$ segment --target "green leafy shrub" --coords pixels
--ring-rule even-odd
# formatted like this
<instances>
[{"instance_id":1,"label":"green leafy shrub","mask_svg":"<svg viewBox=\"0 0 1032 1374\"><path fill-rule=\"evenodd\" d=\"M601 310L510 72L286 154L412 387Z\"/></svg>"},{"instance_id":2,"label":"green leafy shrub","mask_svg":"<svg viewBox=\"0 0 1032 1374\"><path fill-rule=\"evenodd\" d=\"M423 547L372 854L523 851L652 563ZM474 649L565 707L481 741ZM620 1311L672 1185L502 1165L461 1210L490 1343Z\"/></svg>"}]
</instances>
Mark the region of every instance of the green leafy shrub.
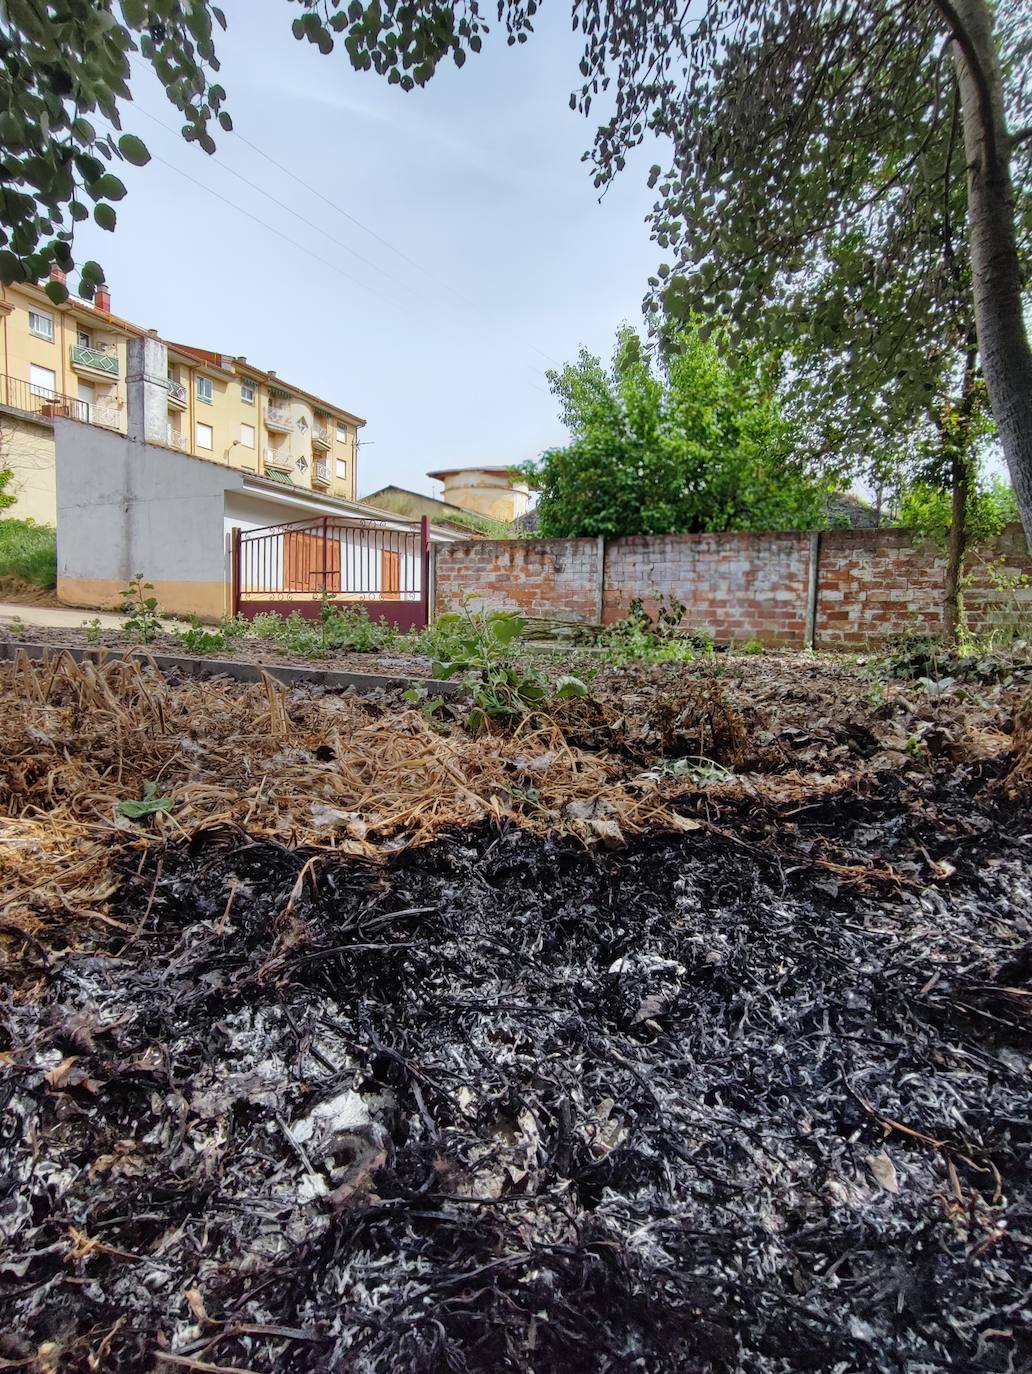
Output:
<instances>
[{"instance_id":1,"label":"green leafy shrub","mask_svg":"<svg viewBox=\"0 0 1032 1374\"><path fill-rule=\"evenodd\" d=\"M123 603L122 612L127 616L122 625L123 632L134 634L145 644L151 643L161 631L161 613L157 598L146 593L153 591L153 583L143 580L143 572L137 572L122 593Z\"/></svg>"},{"instance_id":2,"label":"green leafy shrub","mask_svg":"<svg viewBox=\"0 0 1032 1374\"><path fill-rule=\"evenodd\" d=\"M764 653L764 646L762 642L755 638L751 638L740 645L740 652L749 655L759 655Z\"/></svg>"},{"instance_id":3,"label":"green leafy shrub","mask_svg":"<svg viewBox=\"0 0 1032 1374\"><path fill-rule=\"evenodd\" d=\"M550 701L587 695L587 686L574 676L561 678L554 693L545 677L535 668L515 663L510 648L526 629L526 620L512 612L475 612L467 605L462 612L439 617L437 623L439 642L447 643L451 654L448 658L434 661L432 670L434 678L445 679L461 675L471 688L473 705L466 722L470 731L480 735L491 722L505 725L514 723Z\"/></svg>"},{"instance_id":4,"label":"green leafy shrub","mask_svg":"<svg viewBox=\"0 0 1032 1374\"><path fill-rule=\"evenodd\" d=\"M679 628L687 606L672 598L668 604L664 597L659 597L655 613L651 615L640 598L632 601L626 616L602 632L599 642L608 660L617 665L638 661L653 662L671 661L688 663L693 660L698 650L713 650L713 639L701 631L681 632Z\"/></svg>"},{"instance_id":5,"label":"green leafy shrub","mask_svg":"<svg viewBox=\"0 0 1032 1374\"><path fill-rule=\"evenodd\" d=\"M226 641L224 633L220 630L214 630L206 627L194 616L188 629L178 632L184 646L190 653L203 654L219 651L225 649Z\"/></svg>"},{"instance_id":6,"label":"green leafy shrub","mask_svg":"<svg viewBox=\"0 0 1032 1374\"><path fill-rule=\"evenodd\" d=\"M95 617L90 620L83 622L83 628L85 637L88 644L95 644L100 641L102 634L102 627L99 618Z\"/></svg>"},{"instance_id":7,"label":"green leafy shrub","mask_svg":"<svg viewBox=\"0 0 1032 1374\"><path fill-rule=\"evenodd\" d=\"M14 576L42 588L56 587L56 531L49 526L37 524L31 520L12 519L0 519L0 576Z\"/></svg>"}]
</instances>

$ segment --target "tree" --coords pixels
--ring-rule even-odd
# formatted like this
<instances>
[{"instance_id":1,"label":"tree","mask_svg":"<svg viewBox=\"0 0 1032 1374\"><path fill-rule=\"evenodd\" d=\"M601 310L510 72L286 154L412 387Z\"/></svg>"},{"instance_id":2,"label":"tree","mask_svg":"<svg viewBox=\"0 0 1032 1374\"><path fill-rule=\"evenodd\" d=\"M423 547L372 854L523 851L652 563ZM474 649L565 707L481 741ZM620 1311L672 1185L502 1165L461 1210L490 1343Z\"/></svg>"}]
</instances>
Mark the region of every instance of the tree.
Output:
<instances>
[{"instance_id":1,"label":"tree","mask_svg":"<svg viewBox=\"0 0 1032 1374\"><path fill-rule=\"evenodd\" d=\"M208 125L215 118L225 130L231 127L230 117L221 107L226 92L208 76L219 68L212 41L213 23L226 27L221 9L202 0L64 0L58 5L29 0L4 0L0 12L0 281L37 281L47 276L52 264L68 272L74 267L74 225L91 217L106 231L116 228L115 204L125 196L125 186L110 168L121 160L140 166L150 159L142 139L121 131L121 107L130 100L130 56L137 52L150 64L184 119L184 138L215 151ZM104 278L101 266L90 260L80 266L80 291L89 299ZM45 287L57 304L67 298L67 289L56 279ZM99 115L115 127L114 134L97 127L91 117Z\"/></svg>"},{"instance_id":2,"label":"tree","mask_svg":"<svg viewBox=\"0 0 1032 1374\"><path fill-rule=\"evenodd\" d=\"M1027 533L1032 538L1032 356L1022 314L1023 276L1015 220L1012 162L1025 183L1032 137L1032 10L1025 0L841 0L701 0L698 8L673 0L574 0L573 23L584 35L580 89L570 103L588 115L600 93L612 96L612 110L596 132L593 156L596 185L605 186L648 132L670 137L674 150L668 174L652 169L661 190L652 225L657 239L693 270L701 312L730 315L751 333L786 280L806 272L824 248L828 232L878 217L886 250L878 269L890 277L910 245L932 230L943 199L943 177L921 175L923 133L930 121L964 139L972 292L982 368ZM202 0L65 0L58 15L30 0L6 0L0 32L8 74L0 105L8 114L6 176L29 189L0 204L0 225L10 229L10 256L0 256L0 274L33 274L50 260L70 261L70 230L62 227L38 250L65 210L82 217L81 189L105 208L101 222L110 225L121 185L102 184L101 157L116 150L75 121L96 108L116 122L135 39L186 116L186 135L210 146L208 123L225 93L205 72L216 69L210 20L225 21ZM426 83L449 55L461 67L490 29L481 0L303 0L292 30L327 53L340 38L355 69L376 71L406 89ZM508 43L524 43L531 31L539 0L497 0ZM898 154L870 164L868 151L896 143ZM953 159L944 164L949 189Z\"/></svg>"},{"instance_id":3,"label":"tree","mask_svg":"<svg viewBox=\"0 0 1032 1374\"><path fill-rule=\"evenodd\" d=\"M620 331L611 368L583 349L576 363L548 375L573 441L568 446L547 452L528 471L539 493L540 532L547 537L606 536L690 532L816 528L826 523L826 487L796 457L796 434L782 412L773 383L755 357L722 353L713 337L705 341L695 327L682 333L657 374L635 332Z\"/></svg>"}]
</instances>

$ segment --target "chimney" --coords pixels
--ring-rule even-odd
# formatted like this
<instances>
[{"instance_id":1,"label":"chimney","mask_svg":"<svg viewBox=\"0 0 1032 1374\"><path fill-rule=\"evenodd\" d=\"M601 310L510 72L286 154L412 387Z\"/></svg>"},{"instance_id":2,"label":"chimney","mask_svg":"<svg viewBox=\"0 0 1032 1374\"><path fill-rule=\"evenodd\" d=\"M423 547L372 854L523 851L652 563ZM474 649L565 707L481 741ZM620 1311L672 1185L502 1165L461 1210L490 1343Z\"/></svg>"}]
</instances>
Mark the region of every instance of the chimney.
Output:
<instances>
[{"instance_id":1,"label":"chimney","mask_svg":"<svg viewBox=\"0 0 1032 1374\"><path fill-rule=\"evenodd\" d=\"M55 262L50 266L49 280L58 283L62 285L66 285L66 274Z\"/></svg>"},{"instance_id":2,"label":"chimney","mask_svg":"<svg viewBox=\"0 0 1032 1374\"><path fill-rule=\"evenodd\" d=\"M96 309L104 313L110 313L111 309L111 298L109 288L102 284L95 289L94 304Z\"/></svg>"}]
</instances>

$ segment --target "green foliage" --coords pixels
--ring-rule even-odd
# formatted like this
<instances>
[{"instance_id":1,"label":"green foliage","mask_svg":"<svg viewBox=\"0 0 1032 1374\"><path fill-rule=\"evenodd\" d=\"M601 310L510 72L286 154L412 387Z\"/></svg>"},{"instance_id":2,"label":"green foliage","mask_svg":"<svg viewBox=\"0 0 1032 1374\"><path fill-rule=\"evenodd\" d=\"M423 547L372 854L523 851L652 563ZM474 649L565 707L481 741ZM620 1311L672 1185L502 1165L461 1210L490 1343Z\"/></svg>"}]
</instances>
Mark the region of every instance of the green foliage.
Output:
<instances>
[{"instance_id":1,"label":"green foliage","mask_svg":"<svg viewBox=\"0 0 1032 1374\"><path fill-rule=\"evenodd\" d=\"M212 39L213 23L225 27L222 10L204 0L65 0L59 5L12 2L3 6L0 27L0 145L3 149L4 194L0 200L0 282L37 281L47 276L52 263L69 272L73 267L74 226L93 214L101 228L113 229L116 215L110 204L124 198L125 186L109 168L122 162L141 167L150 159L145 144L132 133L110 134L91 121L95 115L120 130L122 108L130 104L130 61L136 53L150 67L183 117L183 136L213 153L215 145L207 126L214 117L227 128L223 88L208 77L218 67ZM99 264L87 261L80 266L79 293L90 299L105 276ZM46 292L58 304L67 298L67 287L52 280Z\"/></svg>"},{"instance_id":2,"label":"green foliage","mask_svg":"<svg viewBox=\"0 0 1032 1374\"><path fill-rule=\"evenodd\" d=\"M139 571L122 592L123 604L122 610L126 617L122 626L124 632L136 635L143 644L151 644L161 631L161 613L157 598L146 593L153 591L153 583L143 580L143 573Z\"/></svg>"},{"instance_id":3,"label":"green foliage","mask_svg":"<svg viewBox=\"0 0 1032 1374\"><path fill-rule=\"evenodd\" d=\"M492 539L511 539L515 537L512 527L506 523L478 513L464 511L431 517L431 523L459 525Z\"/></svg>"},{"instance_id":4,"label":"green foliage","mask_svg":"<svg viewBox=\"0 0 1032 1374\"><path fill-rule=\"evenodd\" d=\"M755 638L750 638L739 647L740 652L747 655L761 655L765 652L763 643L759 640Z\"/></svg>"},{"instance_id":5,"label":"green foliage","mask_svg":"<svg viewBox=\"0 0 1032 1374\"><path fill-rule=\"evenodd\" d=\"M192 616L189 628L179 632L179 636L188 652L195 654L205 654L223 650L226 645L226 638L222 631L210 629L204 626L197 616Z\"/></svg>"},{"instance_id":6,"label":"green foliage","mask_svg":"<svg viewBox=\"0 0 1032 1374\"><path fill-rule=\"evenodd\" d=\"M364 607L342 609L324 598L318 621L307 619L295 611L286 617L271 612L258 614L250 621L224 621L222 627L224 635L229 624L230 638L242 634L271 641L284 650L301 656L320 658L333 651L346 652L374 652L397 647L401 638L398 631L385 620L371 621Z\"/></svg>"},{"instance_id":7,"label":"green foliage","mask_svg":"<svg viewBox=\"0 0 1032 1374\"><path fill-rule=\"evenodd\" d=\"M95 644L99 642L102 636L103 631L99 618L95 617L83 623L84 633L88 644Z\"/></svg>"},{"instance_id":8,"label":"green foliage","mask_svg":"<svg viewBox=\"0 0 1032 1374\"><path fill-rule=\"evenodd\" d=\"M132 820L142 819L158 813L171 811L173 804L172 798L157 796L157 784L153 782L145 782L142 800L126 800L117 804L116 809L117 814Z\"/></svg>"},{"instance_id":9,"label":"green foliage","mask_svg":"<svg viewBox=\"0 0 1032 1374\"><path fill-rule=\"evenodd\" d=\"M651 614L640 599L633 600L625 617L606 628L600 636L598 642L608 662L618 666L632 662L691 662L698 651L713 650L713 641L705 632L695 631L680 632L680 625L687 607L672 598L669 603L659 594L655 614Z\"/></svg>"},{"instance_id":10,"label":"green foliage","mask_svg":"<svg viewBox=\"0 0 1032 1374\"><path fill-rule=\"evenodd\" d=\"M540 530L543 537L608 536L735 530L808 529L826 524L824 486L795 458L796 438L758 357L723 350L694 325L671 338L663 372L655 372L636 333L621 330L612 366L606 370L598 358L582 350L578 362L549 377L573 440L566 448L545 452L532 474L539 491Z\"/></svg>"},{"instance_id":11,"label":"green foliage","mask_svg":"<svg viewBox=\"0 0 1032 1374\"><path fill-rule=\"evenodd\" d=\"M53 528L28 520L0 519L0 576L10 575L43 588L56 587L56 533Z\"/></svg>"},{"instance_id":12,"label":"green foliage","mask_svg":"<svg viewBox=\"0 0 1032 1374\"><path fill-rule=\"evenodd\" d=\"M995 537L1008 524L1019 521L1020 517L1013 489L997 475L986 482L976 482L968 492L966 511L968 543L976 543ZM896 511L896 520L899 525L931 537L946 538L952 522L951 495L944 487L918 480L902 489Z\"/></svg>"},{"instance_id":13,"label":"green foliage","mask_svg":"<svg viewBox=\"0 0 1032 1374\"><path fill-rule=\"evenodd\" d=\"M580 679L570 676L560 678L553 694L546 678L534 668L513 661L512 646L526 627L526 620L512 612L476 612L467 603L462 611L438 617L436 624L441 643L447 646L449 657L434 661L432 668L433 678L444 680L461 675L472 691L473 705L467 719L468 728L475 735L482 734L490 722L507 726L546 706L548 701L587 695L588 689Z\"/></svg>"},{"instance_id":14,"label":"green foliage","mask_svg":"<svg viewBox=\"0 0 1032 1374\"><path fill-rule=\"evenodd\" d=\"M17 498L14 493L7 491L7 487L13 476L13 470L9 467L0 467L0 511L8 508L15 503Z\"/></svg>"}]
</instances>

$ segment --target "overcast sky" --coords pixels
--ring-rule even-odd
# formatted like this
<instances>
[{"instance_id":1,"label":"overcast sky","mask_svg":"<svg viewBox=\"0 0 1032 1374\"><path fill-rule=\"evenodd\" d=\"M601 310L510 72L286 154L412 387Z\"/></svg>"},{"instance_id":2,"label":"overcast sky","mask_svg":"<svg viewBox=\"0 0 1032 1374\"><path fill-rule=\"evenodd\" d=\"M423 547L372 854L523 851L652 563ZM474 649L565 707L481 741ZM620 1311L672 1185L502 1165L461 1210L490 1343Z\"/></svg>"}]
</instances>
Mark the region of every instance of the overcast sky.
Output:
<instances>
[{"instance_id":1,"label":"overcast sky","mask_svg":"<svg viewBox=\"0 0 1032 1374\"><path fill-rule=\"evenodd\" d=\"M647 277L661 259L643 221L652 199L644 183L648 157L632 164L600 203L582 156L595 127L567 106L581 51L565 4L546 7L536 34L512 50L494 33L460 71L449 62L427 88L405 94L371 73L355 74L341 48L327 58L289 33L298 8L284 0L232 0L218 48L236 133L220 136L214 159L178 137L178 115L146 70L132 82L138 109L127 108L123 125L143 137L155 158L146 168L118 170L129 187L114 235L80 227L75 256L99 258L106 270L114 311L168 338L245 357L365 417L358 489L362 495L390 482L425 491L440 490L424 473L447 465L508 464L531 458L564 438L544 371L574 356L581 343L608 357L616 328L623 320L638 324ZM236 136L241 135L318 191L323 201ZM217 197L221 196L272 227L266 228Z\"/></svg>"}]
</instances>

